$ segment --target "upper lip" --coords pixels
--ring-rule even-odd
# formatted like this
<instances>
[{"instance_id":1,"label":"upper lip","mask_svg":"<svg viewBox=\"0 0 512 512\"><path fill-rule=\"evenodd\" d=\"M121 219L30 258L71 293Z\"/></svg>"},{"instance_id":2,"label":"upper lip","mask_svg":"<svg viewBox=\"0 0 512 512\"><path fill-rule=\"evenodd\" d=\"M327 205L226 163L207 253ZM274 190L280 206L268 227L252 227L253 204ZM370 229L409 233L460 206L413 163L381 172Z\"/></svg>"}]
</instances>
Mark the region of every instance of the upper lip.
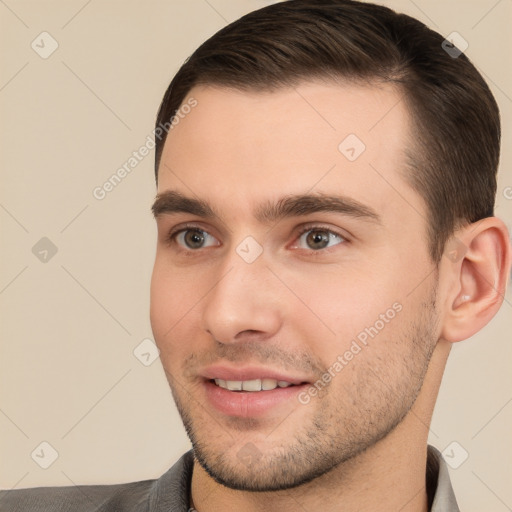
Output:
<instances>
[{"instance_id":1,"label":"upper lip","mask_svg":"<svg viewBox=\"0 0 512 512\"><path fill-rule=\"evenodd\" d=\"M279 381L284 381L293 384L301 384L309 381L308 378L303 378L297 375L288 375L277 370L273 370L265 367L247 366L234 368L223 365L214 365L206 368L201 372L201 376L207 379L219 379L233 381L243 381L259 379L273 379Z\"/></svg>"}]
</instances>

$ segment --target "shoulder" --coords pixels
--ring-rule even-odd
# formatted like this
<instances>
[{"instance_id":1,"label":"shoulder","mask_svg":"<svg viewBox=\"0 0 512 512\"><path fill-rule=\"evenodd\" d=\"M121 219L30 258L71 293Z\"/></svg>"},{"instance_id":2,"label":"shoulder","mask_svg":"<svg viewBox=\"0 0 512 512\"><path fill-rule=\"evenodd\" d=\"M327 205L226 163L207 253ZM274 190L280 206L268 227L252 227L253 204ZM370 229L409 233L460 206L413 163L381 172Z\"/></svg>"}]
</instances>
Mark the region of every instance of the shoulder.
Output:
<instances>
[{"instance_id":1,"label":"shoulder","mask_svg":"<svg viewBox=\"0 0 512 512\"><path fill-rule=\"evenodd\" d=\"M179 511L188 509L188 494L192 471L193 459L192 450L182 456L167 472L157 479L109 485L82 485L59 487L42 487L7 490L0 490L0 511L5 512L30 512L34 511L55 512L126 512L142 512Z\"/></svg>"},{"instance_id":2,"label":"shoulder","mask_svg":"<svg viewBox=\"0 0 512 512\"><path fill-rule=\"evenodd\" d=\"M124 510L136 512L146 510L145 506L156 480L147 480L138 482L110 485L83 485L64 487L41 487L0 491L0 510L7 512L22 512L39 511L56 512L73 510L77 512L94 511Z\"/></svg>"}]
</instances>

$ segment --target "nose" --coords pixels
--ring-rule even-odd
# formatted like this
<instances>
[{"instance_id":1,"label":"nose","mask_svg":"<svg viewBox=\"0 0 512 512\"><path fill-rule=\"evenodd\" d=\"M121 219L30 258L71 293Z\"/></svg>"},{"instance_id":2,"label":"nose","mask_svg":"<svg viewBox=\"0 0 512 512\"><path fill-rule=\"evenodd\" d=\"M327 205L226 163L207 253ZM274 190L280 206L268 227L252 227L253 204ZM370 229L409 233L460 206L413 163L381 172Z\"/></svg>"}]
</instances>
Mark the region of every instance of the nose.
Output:
<instances>
[{"instance_id":1,"label":"nose","mask_svg":"<svg viewBox=\"0 0 512 512\"><path fill-rule=\"evenodd\" d=\"M283 301L283 291L279 289L279 282L268 268L262 256L252 263L246 263L234 250L232 255L227 258L216 276L216 281L212 289L205 298L203 304L203 320L204 328L215 340L224 344L240 343L244 340L262 340L270 338L278 332L281 327L285 305Z\"/></svg>"}]
</instances>

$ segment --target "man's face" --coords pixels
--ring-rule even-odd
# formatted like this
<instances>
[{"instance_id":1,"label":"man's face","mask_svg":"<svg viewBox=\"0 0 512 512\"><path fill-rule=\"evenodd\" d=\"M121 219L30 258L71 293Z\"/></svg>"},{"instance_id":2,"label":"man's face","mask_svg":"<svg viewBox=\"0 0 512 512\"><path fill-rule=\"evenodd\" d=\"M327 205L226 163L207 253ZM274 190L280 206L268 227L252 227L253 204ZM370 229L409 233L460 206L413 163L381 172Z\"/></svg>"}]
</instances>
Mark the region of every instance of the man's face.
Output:
<instances>
[{"instance_id":1,"label":"man's face","mask_svg":"<svg viewBox=\"0 0 512 512\"><path fill-rule=\"evenodd\" d=\"M215 217L191 208L191 202L162 201L157 202L158 243L151 288L151 324L171 390L200 463L217 481L235 489L270 490L292 487L315 478L371 446L393 429L408 413L418 393L439 334L435 301L436 273L428 256L424 201L403 180L411 124L406 107L397 91L387 86L375 87L312 82L270 93L237 91L218 87L195 87L189 94L198 104L169 132L159 170L158 194L174 191L191 199L208 203ZM318 197L341 196L337 210L318 206ZM260 391L228 390L220 386L239 387L264 389ZM278 379L296 385L273 389ZM169 232L178 232L169 242Z\"/></svg>"}]
</instances>

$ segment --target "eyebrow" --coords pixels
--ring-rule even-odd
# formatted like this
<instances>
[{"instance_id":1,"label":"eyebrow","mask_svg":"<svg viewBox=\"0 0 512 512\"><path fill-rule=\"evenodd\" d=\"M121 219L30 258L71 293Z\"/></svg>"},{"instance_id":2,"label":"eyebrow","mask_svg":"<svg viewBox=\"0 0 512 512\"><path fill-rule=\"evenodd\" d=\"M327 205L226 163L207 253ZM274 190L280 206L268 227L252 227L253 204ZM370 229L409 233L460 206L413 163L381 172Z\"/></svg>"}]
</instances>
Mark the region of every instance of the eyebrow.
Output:
<instances>
[{"instance_id":1,"label":"eyebrow","mask_svg":"<svg viewBox=\"0 0 512 512\"><path fill-rule=\"evenodd\" d=\"M381 218L374 209L349 197L338 195L314 194L284 196L275 202L267 201L258 206L254 213L256 220L263 224L270 224L287 217L304 216L319 212L332 212L382 225ZM169 190L157 195L151 209L155 219L163 215L170 215L178 213L186 213L208 219L220 219L220 215L207 201L195 198L188 197L177 191Z\"/></svg>"}]
</instances>

